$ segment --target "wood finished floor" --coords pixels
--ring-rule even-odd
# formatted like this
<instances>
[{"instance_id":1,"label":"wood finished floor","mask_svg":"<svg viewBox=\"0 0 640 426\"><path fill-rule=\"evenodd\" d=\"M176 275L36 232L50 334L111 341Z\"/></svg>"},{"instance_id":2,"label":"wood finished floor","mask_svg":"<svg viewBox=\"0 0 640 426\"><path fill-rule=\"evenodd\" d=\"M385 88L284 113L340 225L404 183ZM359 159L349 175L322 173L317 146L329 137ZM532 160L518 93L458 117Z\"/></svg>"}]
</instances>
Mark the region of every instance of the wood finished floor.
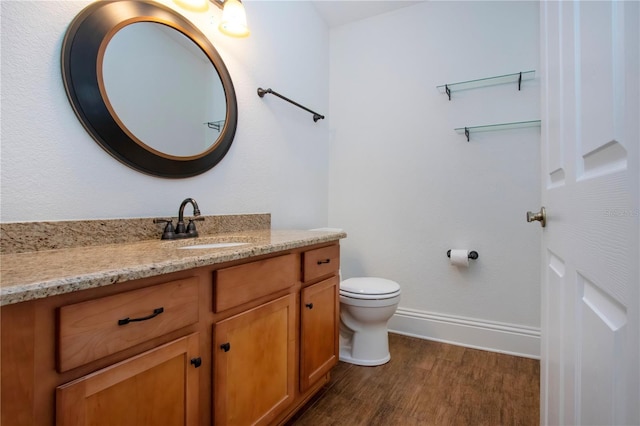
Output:
<instances>
[{"instance_id":1,"label":"wood finished floor","mask_svg":"<svg viewBox=\"0 0 640 426\"><path fill-rule=\"evenodd\" d=\"M363 425L539 425L539 361L530 359L461 347L394 334L389 335L391 358L390 363L375 367L363 367L340 362L333 370L331 380L286 426Z\"/></svg>"}]
</instances>

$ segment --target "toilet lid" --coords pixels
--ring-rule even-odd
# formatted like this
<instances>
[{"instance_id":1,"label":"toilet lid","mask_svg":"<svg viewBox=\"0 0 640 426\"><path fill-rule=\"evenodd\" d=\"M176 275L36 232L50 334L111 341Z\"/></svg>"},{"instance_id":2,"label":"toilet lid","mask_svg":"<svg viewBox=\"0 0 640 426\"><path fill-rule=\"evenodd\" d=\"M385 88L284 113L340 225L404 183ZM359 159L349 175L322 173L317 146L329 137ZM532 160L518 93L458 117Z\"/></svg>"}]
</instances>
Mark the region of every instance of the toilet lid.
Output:
<instances>
[{"instance_id":1,"label":"toilet lid","mask_svg":"<svg viewBox=\"0 0 640 426\"><path fill-rule=\"evenodd\" d=\"M399 292L400 288L399 284L393 281L387 279L374 277L359 277L357 278L350 278L341 282L340 287L341 292L352 294L354 298L360 295L385 295Z\"/></svg>"}]
</instances>

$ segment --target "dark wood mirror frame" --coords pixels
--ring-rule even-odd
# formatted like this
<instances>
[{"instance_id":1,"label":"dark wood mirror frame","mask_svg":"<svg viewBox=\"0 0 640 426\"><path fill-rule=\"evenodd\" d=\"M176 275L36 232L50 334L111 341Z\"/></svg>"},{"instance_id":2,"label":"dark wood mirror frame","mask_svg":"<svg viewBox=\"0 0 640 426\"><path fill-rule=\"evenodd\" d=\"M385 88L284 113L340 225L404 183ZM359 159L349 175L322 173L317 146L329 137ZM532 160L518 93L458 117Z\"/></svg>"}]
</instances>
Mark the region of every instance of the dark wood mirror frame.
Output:
<instances>
[{"instance_id":1,"label":"dark wood mirror frame","mask_svg":"<svg viewBox=\"0 0 640 426\"><path fill-rule=\"evenodd\" d=\"M78 14L69 26L62 45L62 72L65 88L71 104L81 123L102 148L121 162L137 170L150 175L168 178L183 178L198 175L214 167L227 153L235 136L237 121L237 104L234 87L225 64L210 41L190 22L171 9L161 4L137 0L95 1ZM107 43L120 28L135 22L154 22L166 25L180 32L190 39L203 51L217 71L224 88L226 100L226 118L219 136L214 145L201 154L188 157L178 157L158 154L136 139L121 123L118 117L111 113L111 108L103 95L101 70L97 64L101 64Z\"/></svg>"}]
</instances>

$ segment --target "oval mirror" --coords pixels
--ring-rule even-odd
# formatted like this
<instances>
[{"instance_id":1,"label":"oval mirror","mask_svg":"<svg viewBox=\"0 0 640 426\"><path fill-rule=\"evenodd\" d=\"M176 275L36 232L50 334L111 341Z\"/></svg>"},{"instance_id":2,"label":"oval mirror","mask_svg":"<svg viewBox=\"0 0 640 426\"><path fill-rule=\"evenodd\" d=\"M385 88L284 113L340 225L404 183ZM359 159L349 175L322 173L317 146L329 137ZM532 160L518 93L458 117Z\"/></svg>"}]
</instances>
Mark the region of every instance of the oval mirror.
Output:
<instances>
[{"instance_id":1,"label":"oval mirror","mask_svg":"<svg viewBox=\"0 0 640 426\"><path fill-rule=\"evenodd\" d=\"M237 107L234 88L226 67L215 49L204 35L186 19L163 5L142 1L121 0L113 2L99 2L91 4L78 15L71 24L63 41L62 62L63 79L68 96L76 114L91 136L109 153L132 168L151 175L173 178L189 177L205 172L217 164L228 151L234 137L237 123Z\"/></svg>"}]
</instances>

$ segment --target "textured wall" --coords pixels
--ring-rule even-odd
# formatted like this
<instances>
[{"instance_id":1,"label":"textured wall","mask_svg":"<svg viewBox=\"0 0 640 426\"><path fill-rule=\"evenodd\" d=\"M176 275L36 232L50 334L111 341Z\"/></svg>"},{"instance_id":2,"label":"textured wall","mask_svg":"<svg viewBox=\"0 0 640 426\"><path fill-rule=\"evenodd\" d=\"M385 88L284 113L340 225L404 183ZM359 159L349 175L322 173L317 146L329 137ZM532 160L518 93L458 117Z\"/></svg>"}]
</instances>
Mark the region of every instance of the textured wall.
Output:
<instances>
[{"instance_id":1,"label":"textured wall","mask_svg":"<svg viewBox=\"0 0 640 426\"><path fill-rule=\"evenodd\" d=\"M220 10L212 6L206 14L184 12L213 42L228 67L237 93L239 109L238 129L235 140L227 156L213 169L197 177L175 180L147 176L131 169L117 161L99 147L79 123L66 97L60 73L60 49L68 23L90 1L1 1L2 79L1 222L142 217L176 215L181 200L188 196L195 197L205 215L270 212L274 228L304 228L327 225L328 124L326 120L314 123L309 114L273 97L261 99L256 94L257 86L270 87L326 115L329 101L328 75L329 31L309 2L245 2L252 35L246 39L232 39L219 34L215 25L220 16ZM178 8L171 0L165 0L166 6Z\"/></svg>"},{"instance_id":2,"label":"textured wall","mask_svg":"<svg viewBox=\"0 0 640 426\"><path fill-rule=\"evenodd\" d=\"M470 142L452 130L457 127L539 118L539 72L536 80L525 82L521 92L512 84L454 93L452 102L437 90L436 85L533 69L538 67L538 2L427 2L337 28L331 32L331 131L329 225L342 228L350 235L343 243L342 270L343 276L373 275L398 280L403 292L400 307L417 311L417 315L434 313L539 328L539 274L540 226L525 223L525 211L539 208L540 198L539 186L540 128L472 134ZM451 248L477 249L481 258L462 270L449 264L445 252Z\"/></svg>"},{"instance_id":3,"label":"textured wall","mask_svg":"<svg viewBox=\"0 0 640 426\"><path fill-rule=\"evenodd\" d=\"M524 223L524 211L539 207L539 129L530 129L474 134L469 144L452 128L468 125L539 118L538 80L527 82L520 93L511 85L459 92L450 103L434 86L538 67L538 6L536 2L428 2L330 30L331 34L308 1L245 1L252 33L249 39L228 39L214 29L220 12L213 8L205 15L183 12L209 36L225 61L233 79L239 102L238 133L226 158L211 171L190 179L170 180L145 176L115 161L92 140L78 122L65 96L59 69L60 46L68 23L89 1L0 1L2 16L2 77L1 216L3 222L138 217L175 215L180 201L189 195L197 199L204 215L271 212L274 228L304 228L328 225L344 228L350 236L343 242L343 276L376 275L399 280L404 292L400 308L532 327L539 327L539 226ZM255 94L257 87L270 87L328 116L315 124L310 115L270 95L261 99ZM459 247L479 250L480 258L470 269L460 270L447 264L446 249Z\"/></svg>"}]
</instances>

